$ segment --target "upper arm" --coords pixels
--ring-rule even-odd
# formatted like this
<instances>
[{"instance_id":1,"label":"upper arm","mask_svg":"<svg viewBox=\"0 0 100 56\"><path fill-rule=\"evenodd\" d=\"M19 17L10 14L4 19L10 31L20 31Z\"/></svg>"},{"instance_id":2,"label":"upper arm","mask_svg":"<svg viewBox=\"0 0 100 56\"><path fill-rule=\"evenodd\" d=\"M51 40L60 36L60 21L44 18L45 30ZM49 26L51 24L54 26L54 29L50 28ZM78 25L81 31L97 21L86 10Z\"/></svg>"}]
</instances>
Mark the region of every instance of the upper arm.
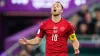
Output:
<instances>
[{"instance_id":1,"label":"upper arm","mask_svg":"<svg viewBox=\"0 0 100 56\"><path fill-rule=\"evenodd\" d=\"M67 35L69 36L74 33L75 33L74 28L72 24L68 22L67 25L68 25L67 28Z\"/></svg>"},{"instance_id":2,"label":"upper arm","mask_svg":"<svg viewBox=\"0 0 100 56\"><path fill-rule=\"evenodd\" d=\"M67 34L69 38L71 41L77 39L76 36L74 28L72 24L70 23L68 23L68 29Z\"/></svg>"},{"instance_id":3,"label":"upper arm","mask_svg":"<svg viewBox=\"0 0 100 56\"><path fill-rule=\"evenodd\" d=\"M77 39L76 34L74 33L70 35L69 34L69 39L72 41Z\"/></svg>"},{"instance_id":4,"label":"upper arm","mask_svg":"<svg viewBox=\"0 0 100 56\"><path fill-rule=\"evenodd\" d=\"M40 27L37 33L37 37L42 38L43 38L43 37L45 33L44 27L44 23L41 23Z\"/></svg>"}]
</instances>

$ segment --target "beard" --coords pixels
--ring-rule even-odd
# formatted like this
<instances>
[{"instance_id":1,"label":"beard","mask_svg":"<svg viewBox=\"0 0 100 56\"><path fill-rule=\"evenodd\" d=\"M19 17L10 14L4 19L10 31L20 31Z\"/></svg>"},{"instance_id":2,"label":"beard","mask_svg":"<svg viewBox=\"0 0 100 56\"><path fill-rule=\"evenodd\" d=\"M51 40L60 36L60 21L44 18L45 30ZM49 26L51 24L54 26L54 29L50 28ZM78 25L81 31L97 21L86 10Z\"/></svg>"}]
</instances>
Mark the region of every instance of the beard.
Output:
<instances>
[{"instance_id":1,"label":"beard","mask_svg":"<svg viewBox=\"0 0 100 56\"><path fill-rule=\"evenodd\" d=\"M53 16L57 16L61 14L58 13L52 13Z\"/></svg>"},{"instance_id":2,"label":"beard","mask_svg":"<svg viewBox=\"0 0 100 56\"><path fill-rule=\"evenodd\" d=\"M56 11L52 11L51 13L53 16L57 16L60 15L60 11L59 13L56 9Z\"/></svg>"},{"instance_id":3,"label":"beard","mask_svg":"<svg viewBox=\"0 0 100 56\"><path fill-rule=\"evenodd\" d=\"M53 14L53 16L57 16L61 14Z\"/></svg>"}]
</instances>

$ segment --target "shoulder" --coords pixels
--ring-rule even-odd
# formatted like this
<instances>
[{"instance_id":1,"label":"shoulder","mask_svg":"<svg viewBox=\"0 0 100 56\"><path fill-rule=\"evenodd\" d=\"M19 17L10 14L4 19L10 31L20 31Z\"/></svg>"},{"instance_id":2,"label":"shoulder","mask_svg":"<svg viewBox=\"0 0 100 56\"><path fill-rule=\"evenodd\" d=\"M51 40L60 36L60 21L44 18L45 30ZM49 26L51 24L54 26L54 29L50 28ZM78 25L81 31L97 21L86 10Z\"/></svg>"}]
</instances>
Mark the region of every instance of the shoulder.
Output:
<instances>
[{"instance_id":1,"label":"shoulder","mask_svg":"<svg viewBox=\"0 0 100 56\"><path fill-rule=\"evenodd\" d=\"M47 19L43 21L40 25L45 25L50 22L50 19Z\"/></svg>"},{"instance_id":2,"label":"shoulder","mask_svg":"<svg viewBox=\"0 0 100 56\"><path fill-rule=\"evenodd\" d=\"M68 20L63 18L63 21L67 24L71 24Z\"/></svg>"},{"instance_id":3,"label":"shoulder","mask_svg":"<svg viewBox=\"0 0 100 56\"><path fill-rule=\"evenodd\" d=\"M64 25L65 23L68 28L73 27L74 27L71 22L66 19L63 19L63 21L65 22Z\"/></svg>"}]
</instances>

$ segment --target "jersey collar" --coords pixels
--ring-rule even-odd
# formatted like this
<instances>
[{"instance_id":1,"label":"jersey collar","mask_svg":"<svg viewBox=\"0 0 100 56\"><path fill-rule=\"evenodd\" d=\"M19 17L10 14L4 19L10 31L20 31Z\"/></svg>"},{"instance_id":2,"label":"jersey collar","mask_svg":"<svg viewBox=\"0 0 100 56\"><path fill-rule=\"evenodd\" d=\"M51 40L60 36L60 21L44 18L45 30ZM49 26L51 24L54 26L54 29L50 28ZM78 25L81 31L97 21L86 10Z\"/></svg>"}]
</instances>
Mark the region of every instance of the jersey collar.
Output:
<instances>
[{"instance_id":1,"label":"jersey collar","mask_svg":"<svg viewBox=\"0 0 100 56\"><path fill-rule=\"evenodd\" d=\"M63 19L62 17L59 22L56 23L52 21L52 17L51 20L54 24L60 23Z\"/></svg>"}]
</instances>

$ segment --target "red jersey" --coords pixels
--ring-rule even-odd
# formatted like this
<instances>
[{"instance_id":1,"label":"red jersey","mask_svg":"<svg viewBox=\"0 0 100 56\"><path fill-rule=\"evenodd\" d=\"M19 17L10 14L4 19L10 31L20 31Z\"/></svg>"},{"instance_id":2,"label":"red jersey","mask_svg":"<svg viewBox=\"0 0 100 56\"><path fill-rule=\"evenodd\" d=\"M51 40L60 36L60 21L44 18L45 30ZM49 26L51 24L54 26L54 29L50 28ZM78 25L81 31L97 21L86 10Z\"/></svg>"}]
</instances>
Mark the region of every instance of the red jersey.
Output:
<instances>
[{"instance_id":1,"label":"red jersey","mask_svg":"<svg viewBox=\"0 0 100 56\"><path fill-rule=\"evenodd\" d=\"M70 34L74 33L74 30L72 25L66 20L62 18L58 23L55 23L51 20L53 19L49 19L45 21L42 23L41 22L40 28L37 35L38 37L43 38L44 35L46 35L46 56L68 56L68 53L67 42Z\"/></svg>"}]
</instances>

